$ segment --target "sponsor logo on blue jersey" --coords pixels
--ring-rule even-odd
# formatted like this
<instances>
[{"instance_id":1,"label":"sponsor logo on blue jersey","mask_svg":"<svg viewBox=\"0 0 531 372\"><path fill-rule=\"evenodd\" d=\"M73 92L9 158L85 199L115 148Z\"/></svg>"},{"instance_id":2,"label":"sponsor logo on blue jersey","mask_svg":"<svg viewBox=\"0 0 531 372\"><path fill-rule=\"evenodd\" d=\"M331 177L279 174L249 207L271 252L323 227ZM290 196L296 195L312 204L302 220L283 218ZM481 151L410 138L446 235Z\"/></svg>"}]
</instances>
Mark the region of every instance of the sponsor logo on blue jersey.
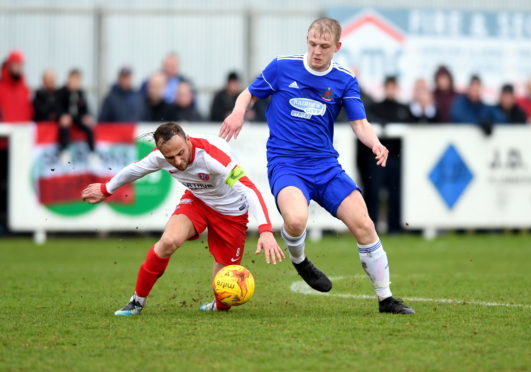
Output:
<instances>
[{"instance_id":1,"label":"sponsor logo on blue jersey","mask_svg":"<svg viewBox=\"0 0 531 372\"><path fill-rule=\"evenodd\" d=\"M305 118L310 120L313 115L322 116L326 113L326 105L318 101L307 98L293 98L288 101L292 106L304 112L293 110L291 111L291 115L295 117Z\"/></svg>"}]
</instances>

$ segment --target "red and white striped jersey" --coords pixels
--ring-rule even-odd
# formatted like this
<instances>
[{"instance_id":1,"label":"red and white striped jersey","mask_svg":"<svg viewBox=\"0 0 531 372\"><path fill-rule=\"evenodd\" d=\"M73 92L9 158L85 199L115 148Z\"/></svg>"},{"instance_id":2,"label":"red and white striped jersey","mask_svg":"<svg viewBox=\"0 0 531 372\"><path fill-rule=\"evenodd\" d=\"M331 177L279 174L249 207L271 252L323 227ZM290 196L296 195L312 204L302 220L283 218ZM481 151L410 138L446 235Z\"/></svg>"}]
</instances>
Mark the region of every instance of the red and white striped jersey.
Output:
<instances>
[{"instance_id":1,"label":"red and white striped jersey","mask_svg":"<svg viewBox=\"0 0 531 372\"><path fill-rule=\"evenodd\" d=\"M190 137L192 148L192 158L186 169L182 171L169 164L160 151L155 149L141 160L131 164L121 170L106 184L102 191L109 195L115 192L119 187L136 180L148 174L159 170L163 170L168 172L208 206L223 214L231 216L242 215L249 210L259 225L259 231L273 231L266 206L261 194L251 180L246 176L245 172L237 163L231 154L229 145L222 139L218 137L194 138Z\"/></svg>"}]
</instances>

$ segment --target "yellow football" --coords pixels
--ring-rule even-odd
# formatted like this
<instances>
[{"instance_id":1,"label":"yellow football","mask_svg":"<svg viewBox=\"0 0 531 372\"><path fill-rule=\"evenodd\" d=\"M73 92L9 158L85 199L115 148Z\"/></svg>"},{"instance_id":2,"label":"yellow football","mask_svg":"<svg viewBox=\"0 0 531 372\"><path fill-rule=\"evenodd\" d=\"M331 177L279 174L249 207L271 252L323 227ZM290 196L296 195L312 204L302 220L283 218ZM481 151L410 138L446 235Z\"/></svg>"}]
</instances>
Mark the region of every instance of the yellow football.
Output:
<instances>
[{"instance_id":1,"label":"yellow football","mask_svg":"<svg viewBox=\"0 0 531 372\"><path fill-rule=\"evenodd\" d=\"M238 306L243 304L250 300L254 294L255 284L253 276L249 270L240 265L229 265L221 269L216 275L213 282L213 288L217 299L227 305L234 306Z\"/></svg>"}]
</instances>

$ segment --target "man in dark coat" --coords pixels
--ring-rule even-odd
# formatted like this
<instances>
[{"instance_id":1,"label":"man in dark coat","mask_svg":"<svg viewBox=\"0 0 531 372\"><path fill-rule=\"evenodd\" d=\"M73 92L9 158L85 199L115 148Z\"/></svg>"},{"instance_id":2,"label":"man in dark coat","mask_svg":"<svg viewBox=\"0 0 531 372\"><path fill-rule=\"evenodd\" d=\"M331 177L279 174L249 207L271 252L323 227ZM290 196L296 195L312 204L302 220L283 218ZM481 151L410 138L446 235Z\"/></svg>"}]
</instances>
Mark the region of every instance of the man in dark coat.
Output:
<instances>
[{"instance_id":1,"label":"man in dark coat","mask_svg":"<svg viewBox=\"0 0 531 372\"><path fill-rule=\"evenodd\" d=\"M502 111L505 116L505 123L514 124L525 124L527 120L526 114L524 110L516 103L516 99L513 84L506 84L501 87L500 99L497 108Z\"/></svg>"},{"instance_id":2,"label":"man in dark coat","mask_svg":"<svg viewBox=\"0 0 531 372\"><path fill-rule=\"evenodd\" d=\"M75 126L86 134L88 145L91 153L90 157L92 162L96 161L95 151L95 146L93 130L95 123L90 113L85 93L81 88L81 73L78 69L74 69L69 72L66 85L58 90L57 95L57 102L59 126L59 149L62 163L68 163L70 160L70 155L67 150L70 142L70 129Z\"/></svg>"},{"instance_id":3,"label":"man in dark coat","mask_svg":"<svg viewBox=\"0 0 531 372\"><path fill-rule=\"evenodd\" d=\"M166 79L164 75L160 73L154 73L149 79L147 85L147 93L143 103L143 107L141 117L142 121L150 122L171 121L176 121L176 111L173 105L167 103L164 99L164 94L166 87Z\"/></svg>"},{"instance_id":4,"label":"man in dark coat","mask_svg":"<svg viewBox=\"0 0 531 372\"><path fill-rule=\"evenodd\" d=\"M231 113L234 106L237 98L241 91L241 84L240 79L236 72L232 72L228 75L226 84L223 88L215 94L211 107L210 120L213 121L221 122Z\"/></svg>"},{"instance_id":5,"label":"man in dark coat","mask_svg":"<svg viewBox=\"0 0 531 372\"><path fill-rule=\"evenodd\" d=\"M396 234L402 232L401 220L401 189L400 185L401 171L400 153L401 149L401 140L397 138L381 139L382 144L389 149L389 156L386 168L376 167L374 161L374 156L366 146L358 146L358 157L357 162L364 187L364 196L370 217L377 224L379 216L380 193L383 188L388 190L388 208L387 229L389 234ZM369 119L373 122L385 125L389 123L404 123L410 120L409 107L397 101L398 89L398 83L395 76L388 76L384 82L385 99L370 106L368 110Z\"/></svg>"},{"instance_id":6,"label":"man in dark coat","mask_svg":"<svg viewBox=\"0 0 531 372\"><path fill-rule=\"evenodd\" d=\"M42 77L42 87L36 91L33 101L34 117L34 121L38 122L57 121L58 117L57 116L58 112L57 101L56 76L53 70L44 70Z\"/></svg>"},{"instance_id":7,"label":"man in dark coat","mask_svg":"<svg viewBox=\"0 0 531 372\"><path fill-rule=\"evenodd\" d=\"M105 98L100 112L99 121L101 123L121 122L126 123L134 123L140 121L142 105L140 95L138 92L133 89L132 82L133 78L132 71L129 67L122 67L119 72L117 81L112 87L110 92Z\"/></svg>"},{"instance_id":8,"label":"man in dark coat","mask_svg":"<svg viewBox=\"0 0 531 372\"><path fill-rule=\"evenodd\" d=\"M203 118L196 108L194 104L194 97L192 87L187 81L182 81L179 85L177 89L176 96L176 102L174 106L175 112L175 120L180 121L194 122L198 122L203 121Z\"/></svg>"}]
</instances>

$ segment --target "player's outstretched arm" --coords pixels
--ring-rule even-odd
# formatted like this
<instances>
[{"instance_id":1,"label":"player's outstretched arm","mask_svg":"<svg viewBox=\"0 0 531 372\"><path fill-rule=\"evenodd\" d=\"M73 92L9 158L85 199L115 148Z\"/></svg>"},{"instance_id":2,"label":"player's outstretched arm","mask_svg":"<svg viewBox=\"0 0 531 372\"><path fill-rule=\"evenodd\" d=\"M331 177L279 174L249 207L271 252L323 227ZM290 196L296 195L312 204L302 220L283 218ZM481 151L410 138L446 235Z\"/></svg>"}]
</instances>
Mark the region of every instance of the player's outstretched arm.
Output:
<instances>
[{"instance_id":1,"label":"player's outstretched arm","mask_svg":"<svg viewBox=\"0 0 531 372\"><path fill-rule=\"evenodd\" d=\"M93 184L89 184L82 192L82 200L87 202L91 204L94 204L102 202L106 197L103 192L102 189L102 184L104 187L104 184L99 183L95 183Z\"/></svg>"},{"instance_id":2,"label":"player's outstretched arm","mask_svg":"<svg viewBox=\"0 0 531 372\"><path fill-rule=\"evenodd\" d=\"M268 231L263 231L260 235L257 246L255 254L260 254L263 249L264 253L265 259L267 264L281 262L285 257L284 253L276 241L272 232Z\"/></svg>"},{"instance_id":3,"label":"player's outstretched arm","mask_svg":"<svg viewBox=\"0 0 531 372\"><path fill-rule=\"evenodd\" d=\"M219 132L219 136L229 142L232 138L236 139L244 123L244 119L245 113L250 104L254 102L254 98L251 94L248 89L245 89L238 97L236 101L235 106L231 114L224 120L222 124Z\"/></svg>"},{"instance_id":4,"label":"player's outstretched arm","mask_svg":"<svg viewBox=\"0 0 531 372\"><path fill-rule=\"evenodd\" d=\"M157 164L155 151L150 153L140 161L128 165L121 170L107 183L97 183L88 185L82 192L82 200L91 204L100 203L122 186L126 184L131 183L144 176L160 169L160 168Z\"/></svg>"},{"instance_id":5,"label":"player's outstretched arm","mask_svg":"<svg viewBox=\"0 0 531 372\"><path fill-rule=\"evenodd\" d=\"M365 145L370 148L375 156L376 161L379 166L385 167L387 160L389 152L387 148L383 145L382 145L370 123L365 119L362 119L349 122L354 132L359 140Z\"/></svg>"}]
</instances>

